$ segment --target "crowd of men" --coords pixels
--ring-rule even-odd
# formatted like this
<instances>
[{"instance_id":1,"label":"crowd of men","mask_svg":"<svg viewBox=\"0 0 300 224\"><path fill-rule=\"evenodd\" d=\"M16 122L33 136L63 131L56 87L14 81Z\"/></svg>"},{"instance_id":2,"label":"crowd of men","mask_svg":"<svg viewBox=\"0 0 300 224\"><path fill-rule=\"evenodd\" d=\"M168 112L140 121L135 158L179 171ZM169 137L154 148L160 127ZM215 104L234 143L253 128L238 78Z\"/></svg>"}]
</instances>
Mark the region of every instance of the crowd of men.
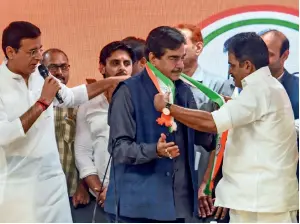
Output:
<instances>
[{"instance_id":1,"label":"crowd of men","mask_svg":"<svg viewBox=\"0 0 300 224\"><path fill-rule=\"evenodd\" d=\"M235 35L225 43L228 59L230 79L225 79L223 74L214 74L201 68L198 58L204 47L200 27L190 24L179 24L173 27L163 26L152 29L145 40L131 36L121 40L109 43L99 51L99 74L103 79L91 81L86 84L71 88L66 87L71 76L69 58L66 52L54 47L43 51L41 30L30 22L18 21L9 24L2 33L2 47L5 57L0 69L0 222L141 222L230 222L297 222L297 212L299 208L298 181L298 130L299 108L299 78L297 74L290 74L284 67L289 55L289 39L279 30L268 30L259 34L248 32ZM218 135L228 131L227 141L221 167L216 176L211 194L205 191L210 179L216 154ZM227 103L220 107L196 86L182 78L182 73L224 97ZM50 75L44 79L37 68L40 64L46 67ZM62 97L63 104L55 98L58 91ZM214 58L210 64L214 67Z\"/></svg>"}]
</instances>

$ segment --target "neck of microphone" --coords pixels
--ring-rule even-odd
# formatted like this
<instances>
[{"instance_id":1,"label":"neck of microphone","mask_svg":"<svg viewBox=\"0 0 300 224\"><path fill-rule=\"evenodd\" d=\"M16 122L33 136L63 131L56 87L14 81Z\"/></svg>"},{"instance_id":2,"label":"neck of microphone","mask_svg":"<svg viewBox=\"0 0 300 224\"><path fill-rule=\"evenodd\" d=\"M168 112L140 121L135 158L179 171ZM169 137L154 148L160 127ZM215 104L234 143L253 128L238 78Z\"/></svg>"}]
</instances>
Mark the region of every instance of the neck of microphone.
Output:
<instances>
[{"instance_id":1,"label":"neck of microphone","mask_svg":"<svg viewBox=\"0 0 300 224\"><path fill-rule=\"evenodd\" d=\"M47 68L45 68L47 67L43 65L39 65L38 68L40 74L45 80L49 75L49 73ZM63 102L64 102L59 92L56 93L56 98L61 105Z\"/></svg>"},{"instance_id":2,"label":"neck of microphone","mask_svg":"<svg viewBox=\"0 0 300 224\"><path fill-rule=\"evenodd\" d=\"M43 65L39 65L38 68L40 74L44 79L49 76L49 73L47 68L45 68L47 67Z\"/></svg>"}]
</instances>

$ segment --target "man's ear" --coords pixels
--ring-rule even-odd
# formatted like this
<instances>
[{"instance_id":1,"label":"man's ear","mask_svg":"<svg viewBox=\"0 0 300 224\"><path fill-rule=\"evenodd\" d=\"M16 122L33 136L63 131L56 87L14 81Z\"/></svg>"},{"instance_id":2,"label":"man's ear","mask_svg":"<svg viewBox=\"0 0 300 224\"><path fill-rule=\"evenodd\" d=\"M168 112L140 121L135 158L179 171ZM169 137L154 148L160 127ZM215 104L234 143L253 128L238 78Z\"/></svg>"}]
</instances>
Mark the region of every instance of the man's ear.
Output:
<instances>
[{"instance_id":1,"label":"man's ear","mask_svg":"<svg viewBox=\"0 0 300 224\"><path fill-rule=\"evenodd\" d=\"M281 60L282 65L284 65L284 62L288 59L289 55L289 50L286 50L282 55L280 60Z\"/></svg>"},{"instance_id":2,"label":"man's ear","mask_svg":"<svg viewBox=\"0 0 300 224\"><path fill-rule=\"evenodd\" d=\"M203 49L203 45L204 47L203 42L198 42L193 45L196 47L196 55L198 56L202 53Z\"/></svg>"},{"instance_id":3,"label":"man's ear","mask_svg":"<svg viewBox=\"0 0 300 224\"><path fill-rule=\"evenodd\" d=\"M147 61L145 57L144 57L140 59L139 62L140 66L143 67L146 65Z\"/></svg>"},{"instance_id":4,"label":"man's ear","mask_svg":"<svg viewBox=\"0 0 300 224\"><path fill-rule=\"evenodd\" d=\"M100 73L103 75L104 73L105 75L105 66L101 63L99 63L99 68L98 68Z\"/></svg>"},{"instance_id":5,"label":"man's ear","mask_svg":"<svg viewBox=\"0 0 300 224\"><path fill-rule=\"evenodd\" d=\"M149 54L149 60L152 65L156 66L157 62L157 59L155 55L151 52Z\"/></svg>"},{"instance_id":6,"label":"man's ear","mask_svg":"<svg viewBox=\"0 0 300 224\"><path fill-rule=\"evenodd\" d=\"M246 71L246 74L250 74L254 72L256 69L254 65L248 60L246 60L243 62L243 66Z\"/></svg>"},{"instance_id":7,"label":"man's ear","mask_svg":"<svg viewBox=\"0 0 300 224\"><path fill-rule=\"evenodd\" d=\"M10 46L7 46L5 50L7 56L9 60L12 60L14 57L16 53L16 50Z\"/></svg>"}]
</instances>

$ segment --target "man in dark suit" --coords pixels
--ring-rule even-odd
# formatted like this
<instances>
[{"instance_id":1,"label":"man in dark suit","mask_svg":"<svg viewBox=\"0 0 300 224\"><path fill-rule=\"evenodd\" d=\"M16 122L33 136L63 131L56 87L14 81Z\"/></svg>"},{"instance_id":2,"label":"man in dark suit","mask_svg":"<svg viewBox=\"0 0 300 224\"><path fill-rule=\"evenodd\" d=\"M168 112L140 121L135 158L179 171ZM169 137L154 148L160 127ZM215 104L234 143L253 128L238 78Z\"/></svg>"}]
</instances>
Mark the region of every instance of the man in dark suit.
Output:
<instances>
[{"instance_id":1,"label":"man in dark suit","mask_svg":"<svg viewBox=\"0 0 300 224\"><path fill-rule=\"evenodd\" d=\"M267 46L269 51L269 59L270 63L269 65L272 75L280 81L286 90L291 102L294 114L295 120L299 119L299 76L295 74L290 74L284 67L285 62L288 58L289 54L289 41L285 35L281 32L277 30L268 30L261 34L262 39L263 39Z\"/></svg>"},{"instance_id":2,"label":"man in dark suit","mask_svg":"<svg viewBox=\"0 0 300 224\"><path fill-rule=\"evenodd\" d=\"M148 62L145 69L139 74L120 84L113 95L108 117L110 128L109 144L108 149L113 158L110 179L105 204L105 209L111 222L117 221L130 223L137 222L185 222L194 214L198 213L198 202L197 198L198 188L197 174L195 168L194 144L200 145L206 149L212 145L212 134L198 133L195 138L195 131L180 123L171 119L171 127L160 125L157 119L168 118L167 110L162 114L155 110L153 100L158 91L169 93L172 100L183 106L196 109L196 103L189 87L179 79L181 73L183 69L183 59L185 55L185 38L179 31L174 28L163 26L154 29L150 32L146 41L146 57Z\"/></svg>"}]
</instances>

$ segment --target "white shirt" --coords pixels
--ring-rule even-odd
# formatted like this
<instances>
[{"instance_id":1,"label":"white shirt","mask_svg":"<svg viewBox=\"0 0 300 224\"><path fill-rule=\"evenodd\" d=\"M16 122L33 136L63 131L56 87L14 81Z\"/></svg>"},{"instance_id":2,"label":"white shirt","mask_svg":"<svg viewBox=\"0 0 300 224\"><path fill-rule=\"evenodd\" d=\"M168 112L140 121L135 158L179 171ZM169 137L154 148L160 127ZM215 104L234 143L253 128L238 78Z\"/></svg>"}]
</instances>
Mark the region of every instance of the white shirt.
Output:
<instances>
[{"instance_id":1,"label":"white shirt","mask_svg":"<svg viewBox=\"0 0 300 224\"><path fill-rule=\"evenodd\" d=\"M109 127L107 123L107 120L109 104L103 93L84 104L80 106L77 115L76 126L75 149L75 157L77 169L79 170L80 178L82 179L88 176L93 175L98 175L100 180L103 181L104 174L109 161L110 154L108 152ZM110 167L109 166L104 182L104 186L108 186L109 179Z\"/></svg>"},{"instance_id":2,"label":"white shirt","mask_svg":"<svg viewBox=\"0 0 300 224\"><path fill-rule=\"evenodd\" d=\"M223 163L223 177L218 184L216 188L216 205L233 209L255 212L283 212L296 210L299 208L298 201L298 182L296 176L296 169L298 157L296 135L291 104L287 94L284 88L276 78L272 77L268 67L263 67L242 80L243 89L239 95L235 99L231 100L218 110L212 113L219 134L229 129L229 133Z\"/></svg>"},{"instance_id":3,"label":"white shirt","mask_svg":"<svg viewBox=\"0 0 300 224\"><path fill-rule=\"evenodd\" d=\"M51 104L47 110L43 112L25 135L20 118L40 97L44 80L37 70L30 76L27 87L25 81L20 75L12 73L7 67L4 62L0 67L0 160L1 164L0 177L0 222L72 222L66 183L65 177L61 166L55 137L53 111L53 104ZM86 87L83 85L70 89L62 84L60 92L64 102L61 106L75 106L87 101L88 97ZM54 103L56 106L58 103L55 98Z\"/></svg>"}]
</instances>

